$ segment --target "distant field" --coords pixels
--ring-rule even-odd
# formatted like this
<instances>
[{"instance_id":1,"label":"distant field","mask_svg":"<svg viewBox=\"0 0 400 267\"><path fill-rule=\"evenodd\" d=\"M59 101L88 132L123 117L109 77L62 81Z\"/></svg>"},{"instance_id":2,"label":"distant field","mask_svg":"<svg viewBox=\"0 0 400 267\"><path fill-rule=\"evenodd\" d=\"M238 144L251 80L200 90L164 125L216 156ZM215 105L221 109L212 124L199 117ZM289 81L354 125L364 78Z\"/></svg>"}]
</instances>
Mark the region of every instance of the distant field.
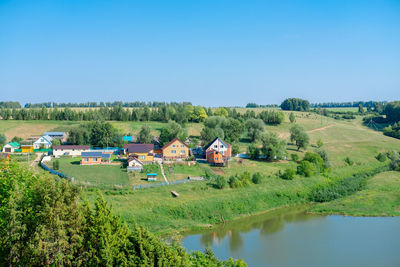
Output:
<instances>
[{"instance_id":1,"label":"distant field","mask_svg":"<svg viewBox=\"0 0 400 267\"><path fill-rule=\"evenodd\" d=\"M334 111L349 112L358 112L358 107L333 107L331 108L326 108L327 110Z\"/></svg>"}]
</instances>

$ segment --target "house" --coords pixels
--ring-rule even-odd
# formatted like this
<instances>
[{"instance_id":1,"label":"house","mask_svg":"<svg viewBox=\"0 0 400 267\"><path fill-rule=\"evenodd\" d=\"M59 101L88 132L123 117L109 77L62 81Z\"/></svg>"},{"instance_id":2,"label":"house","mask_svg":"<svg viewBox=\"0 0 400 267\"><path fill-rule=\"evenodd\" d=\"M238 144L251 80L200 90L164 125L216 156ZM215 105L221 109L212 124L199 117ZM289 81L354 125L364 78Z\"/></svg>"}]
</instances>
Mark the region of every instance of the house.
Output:
<instances>
[{"instance_id":1,"label":"house","mask_svg":"<svg viewBox=\"0 0 400 267\"><path fill-rule=\"evenodd\" d=\"M207 152L214 150L220 153L224 156L226 160L230 160L232 156L231 152L232 150L232 146L228 143L217 137L206 146L205 147L203 151L207 157Z\"/></svg>"},{"instance_id":2,"label":"house","mask_svg":"<svg viewBox=\"0 0 400 267\"><path fill-rule=\"evenodd\" d=\"M45 135L41 137L33 143L33 148L36 149L45 148L49 148L51 147L53 138L47 135Z\"/></svg>"},{"instance_id":3,"label":"house","mask_svg":"<svg viewBox=\"0 0 400 267\"><path fill-rule=\"evenodd\" d=\"M5 145L4 144L3 151L3 152L10 153L15 152L15 149L18 149L20 146L21 145L17 142L10 142Z\"/></svg>"},{"instance_id":4,"label":"house","mask_svg":"<svg viewBox=\"0 0 400 267\"><path fill-rule=\"evenodd\" d=\"M216 166L223 166L226 164L227 160L224 155L220 152L217 151L213 149L206 151L206 156L207 162Z\"/></svg>"},{"instance_id":5,"label":"house","mask_svg":"<svg viewBox=\"0 0 400 267\"><path fill-rule=\"evenodd\" d=\"M125 154L131 157L131 156L136 157L142 162L145 164L154 162L154 145L152 144L124 144L123 149L124 147L124 154Z\"/></svg>"},{"instance_id":6,"label":"house","mask_svg":"<svg viewBox=\"0 0 400 267\"><path fill-rule=\"evenodd\" d=\"M64 156L73 156L71 157L77 156L81 156L81 153L84 152L89 152L90 150L90 146L88 145L61 145L59 146L53 146L53 154L55 157Z\"/></svg>"},{"instance_id":7,"label":"house","mask_svg":"<svg viewBox=\"0 0 400 267\"><path fill-rule=\"evenodd\" d=\"M189 151L190 151L188 146L182 141L178 138L175 138L167 144L166 145L162 147L162 154L164 159L187 159L190 155Z\"/></svg>"},{"instance_id":8,"label":"house","mask_svg":"<svg viewBox=\"0 0 400 267\"><path fill-rule=\"evenodd\" d=\"M33 151L33 145L21 145L21 152L24 153L32 153Z\"/></svg>"},{"instance_id":9,"label":"house","mask_svg":"<svg viewBox=\"0 0 400 267\"><path fill-rule=\"evenodd\" d=\"M0 153L0 162L5 162L3 163L9 164L10 159L10 155L7 153Z\"/></svg>"},{"instance_id":10,"label":"house","mask_svg":"<svg viewBox=\"0 0 400 267\"><path fill-rule=\"evenodd\" d=\"M150 181L156 181L157 179L157 173L149 173L145 176L147 176L147 180Z\"/></svg>"},{"instance_id":11,"label":"house","mask_svg":"<svg viewBox=\"0 0 400 267\"><path fill-rule=\"evenodd\" d=\"M136 157L130 157L127 162L128 163L127 170L128 171L141 171L143 168L143 162L142 162Z\"/></svg>"},{"instance_id":12,"label":"house","mask_svg":"<svg viewBox=\"0 0 400 267\"><path fill-rule=\"evenodd\" d=\"M100 152L82 152L81 155L81 165L96 165L104 163L109 163L111 158L111 155Z\"/></svg>"},{"instance_id":13,"label":"house","mask_svg":"<svg viewBox=\"0 0 400 267\"><path fill-rule=\"evenodd\" d=\"M49 136L53 139L58 139L62 142L66 142L67 138L67 136L65 132L46 132L42 135L45 136Z\"/></svg>"}]
</instances>

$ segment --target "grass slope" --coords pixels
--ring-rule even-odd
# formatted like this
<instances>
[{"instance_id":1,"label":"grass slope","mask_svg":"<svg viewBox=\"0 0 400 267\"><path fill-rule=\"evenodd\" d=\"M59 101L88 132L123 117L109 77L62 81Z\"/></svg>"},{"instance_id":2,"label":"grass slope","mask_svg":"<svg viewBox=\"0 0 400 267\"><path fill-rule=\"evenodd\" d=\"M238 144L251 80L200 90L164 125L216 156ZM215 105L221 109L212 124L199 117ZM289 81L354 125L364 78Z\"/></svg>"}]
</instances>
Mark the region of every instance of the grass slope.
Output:
<instances>
[{"instance_id":1,"label":"grass slope","mask_svg":"<svg viewBox=\"0 0 400 267\"><path fill-rule=\"evenodd\" d=\"M315 212L331 214L342 214L354 216L400 216L400 172L385 172L377 175L367 181L367 185L365 189L345 198L339 199L326 203L319 204L313 207L311 211Z\"/></svg>"}]
</instances>

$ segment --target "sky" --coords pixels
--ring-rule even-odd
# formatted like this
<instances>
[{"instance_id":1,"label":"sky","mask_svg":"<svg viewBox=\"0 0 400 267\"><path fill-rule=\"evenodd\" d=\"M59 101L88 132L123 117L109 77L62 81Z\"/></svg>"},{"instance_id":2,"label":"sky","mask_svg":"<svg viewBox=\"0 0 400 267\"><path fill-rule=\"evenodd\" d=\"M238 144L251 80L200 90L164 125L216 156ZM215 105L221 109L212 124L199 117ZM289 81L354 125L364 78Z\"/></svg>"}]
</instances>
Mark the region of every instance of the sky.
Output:
<instances>
[{"instance_id":1,"label":"sky","mask_svg":"<svg viewBox=\"0 0 400 267\"><path fill-rule=\"evenodd\" d=\"M84 0L14 1L0 0L0 101L40 102L135 101L189 101L196 105L215 106L242 106L249 102L261 104L280 104L286 97L298 97L307 99L311 102L338 102L362 100L400 100L400 0L354 1L346 0L324 1L212 0L152 1Z\"/></svg>"}]
</instances>

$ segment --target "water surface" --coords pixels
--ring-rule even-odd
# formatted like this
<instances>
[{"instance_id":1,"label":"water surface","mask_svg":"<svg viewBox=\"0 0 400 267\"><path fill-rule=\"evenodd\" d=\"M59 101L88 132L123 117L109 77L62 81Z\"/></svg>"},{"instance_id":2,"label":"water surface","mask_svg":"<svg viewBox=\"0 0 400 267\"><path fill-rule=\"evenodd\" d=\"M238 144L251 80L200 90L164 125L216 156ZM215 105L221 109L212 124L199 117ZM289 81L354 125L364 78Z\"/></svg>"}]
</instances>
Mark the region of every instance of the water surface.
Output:
<instances>
[{"instance_id":1,"label":"water surface","mask_svg":"<svg viewBox=\"0 0 400 267\"><path fill-rule=\"evenodd\" d=\"M306 207L297 207L277 211L236 221L208 231L189 234L183 241L183 246L188 250L203 250L207 247L211 248L219 259L227 259L231 257L244 259L249 266L400 266L400 217L351 217L310 215L305 212Z\"/></svg>"}]
</instances>

